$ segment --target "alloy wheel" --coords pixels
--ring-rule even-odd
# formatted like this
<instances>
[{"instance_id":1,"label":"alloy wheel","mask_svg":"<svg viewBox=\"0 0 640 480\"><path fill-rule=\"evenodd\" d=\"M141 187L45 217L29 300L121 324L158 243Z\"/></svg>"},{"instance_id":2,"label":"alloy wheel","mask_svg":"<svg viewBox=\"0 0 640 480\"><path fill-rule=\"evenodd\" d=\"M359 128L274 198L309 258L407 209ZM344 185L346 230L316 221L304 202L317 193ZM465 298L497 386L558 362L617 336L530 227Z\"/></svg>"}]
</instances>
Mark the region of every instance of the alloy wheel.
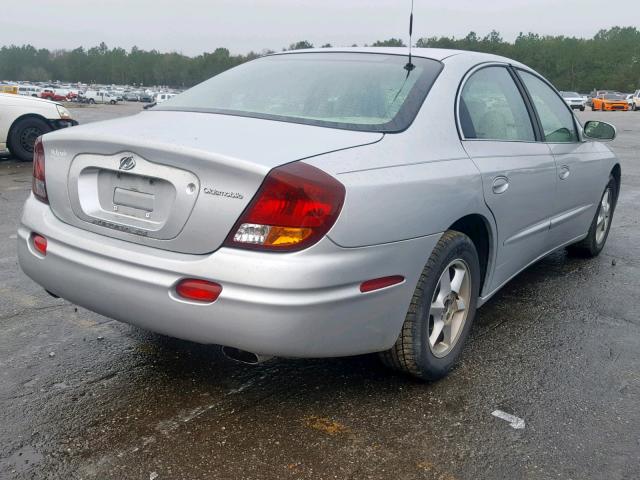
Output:
<instances>
[{"instance_id":1,"label":"alloy wheel","mask_svg":"<svg viewBox=\"0 0 640 480\"><path fill-rule=\"evenodd\" d=\"M611 214L612 191L609 186L605 191L601 200L596 221L596 244L601 245L605 237L609 226Z\"/></svg>"},{"instance_id":2,"label":"alloy wheel","mask_svg":"<svg viewBox=\"0 0 640 480\"><path fill-rule=\"evenodd\" d=\"M438 281L431 303L429 312L428 333L429 348L435 357L442 358L449 354L456 344L467 320L471 291L471 277L468 265L461 259L454 259L443 271Z\"/></svg>"}]
</instances>

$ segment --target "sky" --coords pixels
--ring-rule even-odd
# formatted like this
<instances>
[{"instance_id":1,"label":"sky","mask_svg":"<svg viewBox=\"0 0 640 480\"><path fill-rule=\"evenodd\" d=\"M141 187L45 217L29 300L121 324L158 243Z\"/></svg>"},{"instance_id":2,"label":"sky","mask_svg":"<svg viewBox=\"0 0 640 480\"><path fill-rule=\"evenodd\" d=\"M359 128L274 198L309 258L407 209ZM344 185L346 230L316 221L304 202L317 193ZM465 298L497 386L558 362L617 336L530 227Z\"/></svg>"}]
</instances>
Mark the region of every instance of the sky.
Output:
<instances>
[{"instance_id":1,"label":"sky","mask_svg":"<svg viewBox=\"0 0 640 480\"><path fill-rule=\"evenodd\" d=\"M154 49L164 52L175 51L192 56L224 46L235 54L266 49L279 50L299 40L307 40L318 46L328 43L338 46L362 45L391 37L399 37L408 42L409 0L124 0L19 0L11 3L15 8L0 8L0 45L31 44L39 48L60 49L95 46L103 41L110 47ZM520 31L543 34L591 37L601 29L617 25L640 27L639 0L608 0L605 8L600 0L414 0L414 39L431 36L449 36L462 37L472 30L483 36L495 28L507 40L513 41Z\"/></svg>"}]
</instances>

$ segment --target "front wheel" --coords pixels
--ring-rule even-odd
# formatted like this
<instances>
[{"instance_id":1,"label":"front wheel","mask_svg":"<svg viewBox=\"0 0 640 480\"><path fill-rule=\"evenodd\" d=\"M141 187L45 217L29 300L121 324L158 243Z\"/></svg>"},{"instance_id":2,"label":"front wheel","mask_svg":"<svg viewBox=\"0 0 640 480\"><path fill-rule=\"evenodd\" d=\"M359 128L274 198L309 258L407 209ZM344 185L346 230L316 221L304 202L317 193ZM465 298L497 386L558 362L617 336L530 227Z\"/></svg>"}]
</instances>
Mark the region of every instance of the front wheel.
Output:
<instances>
[{"instance_id":1,"label":"front wheel","mask_svg":"<svg viewBox=\"0 0 640 480\"><path fill-rule=\"evenodd\" d=\"M10 152L21 161L32 161L35 141L40 136L52 130L51 127L42 119L33 117L27 117L16 122L12 127L9 133L8 140L8 145Z\"/></svg>"},{"instance_id":2,"label":"front wheel","mask_svg":"<svg viewBox=\"0 0 640 480\"><path fill-rule=\"evenodd\" d=\"M581 241L566 248L570 254L591 258L599 255L605 244L609 233L614 212L617 195L617 184L613 176L611 176L602 196L595 215L593 219L587 236Z\"/></svg>"},{"instance_id":3,"label":"front wheel","mask_svg":"<svg viewBox=\"0 0 640 480\"><path fill-rule=\"evenodd\" d=\"M480 281L480 271L478 255L474 245L468 236L456 231L446 231L434 249L419 279L407 314L399 336L391 350L379 353L383 363L394 369L414 376L424 380L437 380L447 375L459 358L475 315Z\"/></svg>"}]
</instances>

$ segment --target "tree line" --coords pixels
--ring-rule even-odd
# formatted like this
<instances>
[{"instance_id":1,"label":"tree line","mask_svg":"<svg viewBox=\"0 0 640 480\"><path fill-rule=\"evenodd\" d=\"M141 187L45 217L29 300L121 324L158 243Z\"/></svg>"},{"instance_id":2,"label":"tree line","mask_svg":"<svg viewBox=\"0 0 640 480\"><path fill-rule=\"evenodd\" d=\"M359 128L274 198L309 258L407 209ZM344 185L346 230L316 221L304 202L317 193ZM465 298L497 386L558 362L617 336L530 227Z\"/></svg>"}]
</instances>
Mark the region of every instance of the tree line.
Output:
<instances>
[{"instance_id":1,"label":"tree line","mask_svg":"<svg viewBox=\"0 0 640 480\"><path fill-rule=\"evenodd\" d=\"M109 48L104 42L98 46L87 49L81 47L71 50L57 50L37 49L30 45L17 46L13 45L0 47L0 79L12 80L45 81L57 80L71 82L113 84L164 85L175 87L189 87L234 66L272 52L268 50L233 56L227 48L221 48L193 57L174 52L162 53L156 50L147 51L134 47L128 51L120 47ZM623 91L633 91L640 88L640 31L634 27L615 27L599 31L593 38L540 35L532 33L522 33L512 42L505 41L496 30L482 37L472 31L465 38L443 37L424 37L416 41L416 47L431 47L460 49L498 54L517 60L537 70L554 83L559 89L585 92L595 89L613 89ZM406 46L401 39L393 38L375 42L369 46ZM292 50L314 47L309 41L299 41L282 50ZM331 43L318 46L331 48Z\"/></svg>"}]
</instances>

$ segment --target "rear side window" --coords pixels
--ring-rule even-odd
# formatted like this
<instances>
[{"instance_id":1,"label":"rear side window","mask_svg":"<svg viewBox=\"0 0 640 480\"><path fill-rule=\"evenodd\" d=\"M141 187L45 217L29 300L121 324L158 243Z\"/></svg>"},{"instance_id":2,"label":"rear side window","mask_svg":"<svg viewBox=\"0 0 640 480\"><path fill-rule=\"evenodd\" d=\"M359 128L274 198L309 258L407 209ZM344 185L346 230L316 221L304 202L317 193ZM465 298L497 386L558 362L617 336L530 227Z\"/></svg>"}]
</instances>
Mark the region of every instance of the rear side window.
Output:
<instances>
[{"instance_id":1,"label":"rear side window","mask_svg":"<svg viewBox=\"0 0 640 480\"><path fill-rule=\"evenodd\" d=\"M511 75L506 68L497 66L483 68L472 74L465 84L462 91L459 106L459 115L461 127L465 138L470 139L499 140L504 141L536 141L532 122L523 99Z\"/></svg>"},{"instance_id":2,"label":"rear side window","mask_svg":"<svg viewBox=\"0 0 640 480\"><path fill-rule=\"evenodd\" d=\"M552 143L569 143L578 141L578 135L575 126L573 115L562 99L543 81L530 73L523 71L518 72L532 100L542 126L544 135L544 141Z\"/></svg>"}]
</instances>

